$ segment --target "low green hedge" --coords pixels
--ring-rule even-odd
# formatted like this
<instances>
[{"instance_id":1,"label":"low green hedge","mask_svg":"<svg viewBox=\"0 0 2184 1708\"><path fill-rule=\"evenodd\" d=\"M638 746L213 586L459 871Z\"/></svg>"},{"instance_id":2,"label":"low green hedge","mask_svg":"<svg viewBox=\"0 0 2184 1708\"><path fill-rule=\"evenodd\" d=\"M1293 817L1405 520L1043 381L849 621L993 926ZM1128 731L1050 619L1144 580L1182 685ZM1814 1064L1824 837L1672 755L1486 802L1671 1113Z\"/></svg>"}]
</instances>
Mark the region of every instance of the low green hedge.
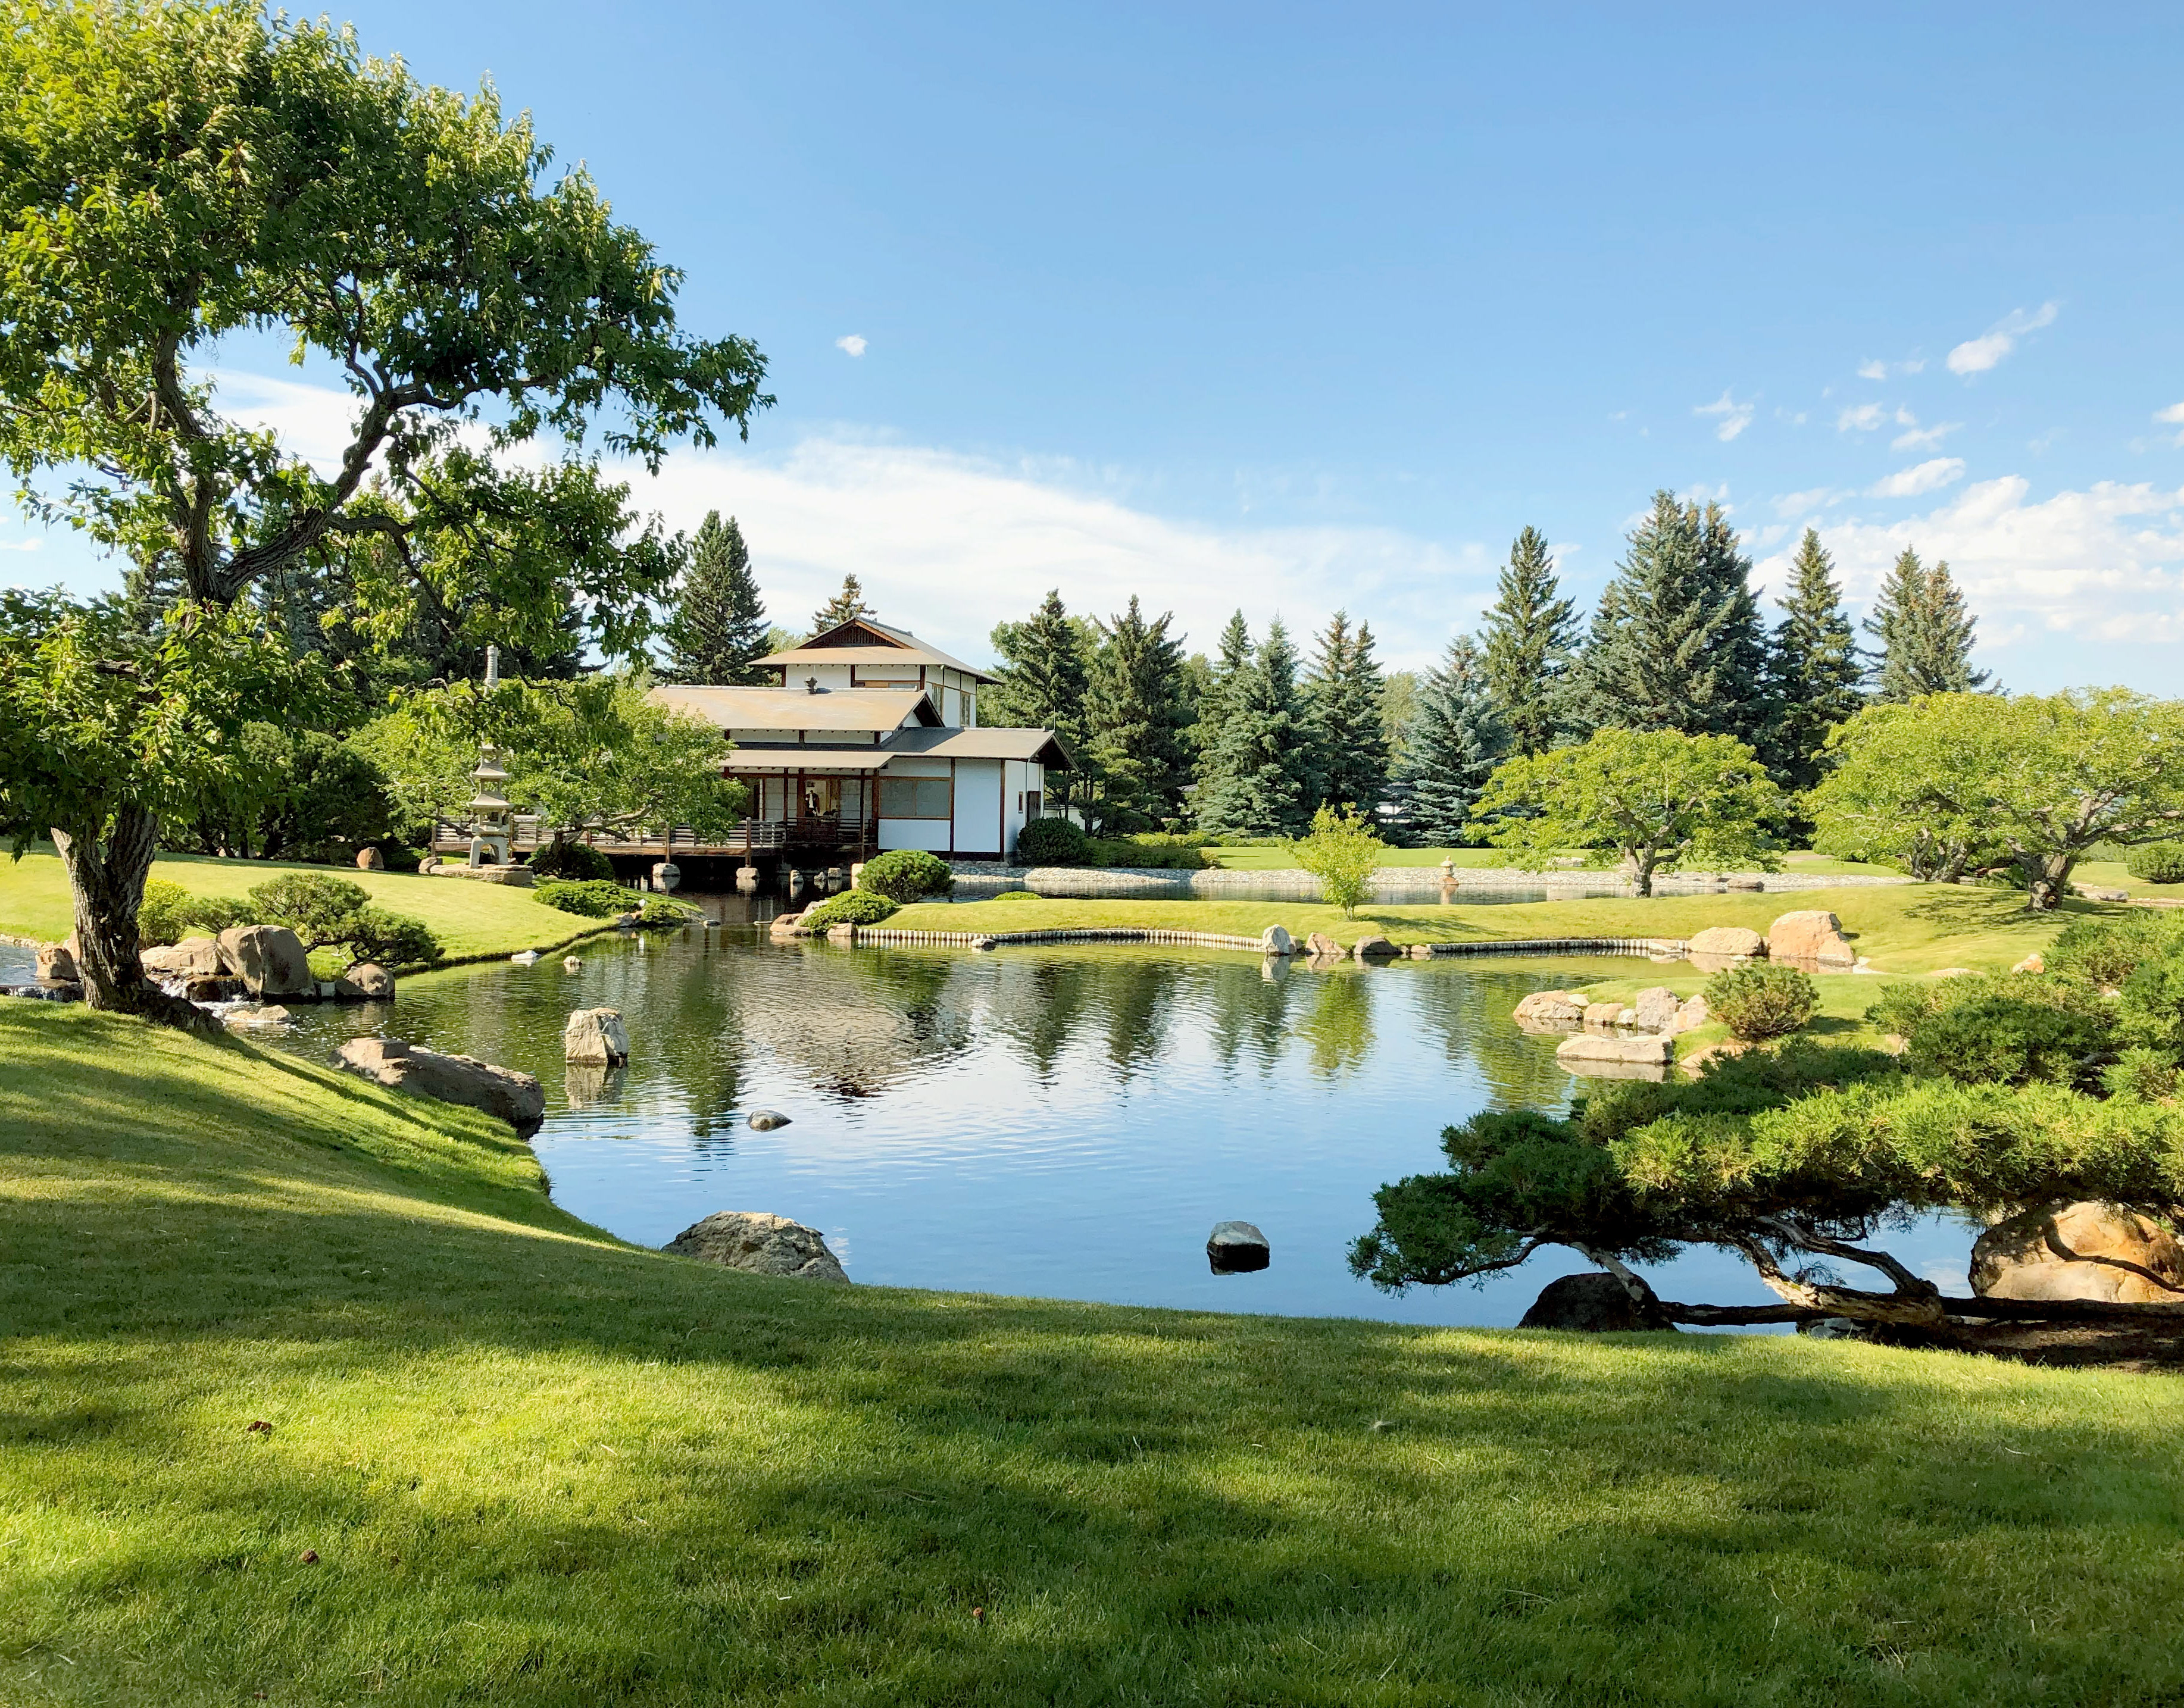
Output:
<instances>
[{"instance_id":1,"label":"low green hedge","mask_svg":"<svg viewBox=\"0 0 2184 1708\"><path fill-rule=\"evenodd\" d=\"M611 882L594 880L539 884L534 892L535 899L546 906L583 917L603 918L643 908L645 898Z\"/></svg>"},{"instance_id":2,"label":"low green hedge","mask_svg":"<svg viewBox=\"0 0 2184 1708\"><path fill-rule=\"evenodd\" d=\"M955 878L946 862L931 853L920 850L900 849L882 854L862 864L856 888L897 903L912 902L931 896L944 896L952 893Z\"/></svg>"},{"instance_id":3,"label":"low green hedge","mask_svg":"<svg viewBox=\"0 0 2184 1708\"><path fill-rule=\"evenodd\" d=\"M800 922L808 929L821 932L842 925L875 925L885 920L897 911L897 903L884 896L861 888L846 891L805 911Z\"/></svg>"}]
</instances>

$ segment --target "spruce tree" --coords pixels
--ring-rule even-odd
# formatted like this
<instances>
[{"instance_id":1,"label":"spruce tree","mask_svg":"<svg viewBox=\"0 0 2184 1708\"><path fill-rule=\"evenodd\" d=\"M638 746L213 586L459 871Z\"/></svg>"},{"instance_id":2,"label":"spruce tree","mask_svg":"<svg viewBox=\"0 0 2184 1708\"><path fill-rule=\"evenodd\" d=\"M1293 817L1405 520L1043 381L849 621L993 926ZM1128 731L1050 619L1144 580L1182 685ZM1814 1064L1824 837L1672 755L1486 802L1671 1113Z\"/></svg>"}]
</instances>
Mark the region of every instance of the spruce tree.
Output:
<instances>
[{"instance_id":1,"label":"spruce tree","mask_svg":"<svg viewBox=\"0 0 2184 1708\"><path fill-rule=\"evenodd\" d=\"M660 674L666 682L749 686L762 679L755 662L767 653L769 627L760 593L751 573L748 549L733 516L723 523L717 511L709 512L697 533L690 562L676 594L673 612L662 631L669 655Z\"/></svg>"},{"instance_id":2,"label":"spruce tree","mask_svg":"<svg viewBox=\"0 0 2184 1708\"><path fill-rule=\"evenodd\" d=\"M1498 709L1484 657L1469 637L1459 637L1450 643L1441 665L1426 672L1409 737L1409 757L1400 784L1408 840L1417 846L1455 846L1477 841L1470 822L1472 810L1489 776L1511 748L1511 737Z\"/></svg>"},{"instance_id":3,"label":"spruce tree","mask_svg":"<svg viewBox=\"0 0 2184 1708\"><path fill-rule=\"evenodd\" d=\"M1943 560L1926 570L1914 549L1907 548L1890 570L1864 630L1880 642L1875 685L1876 698L1896 704L1928 693L1976 692L1987 685L1990 673L1973 671L1970 662L1976 625Z\"/></svg>"},{"instance_id":4,"label":"spruce tree","mask_svg":"<svg viewBox=\"0 0 2184 1708\"><path fill-rule=\"evenodd\" d=\"M1369 625L1362 623L1353 631L1346 612L1337 610L1319 637L1306 694L1312 734L1312 781L1318 800L1356 811L1370 821L1380 812L1388 783L1387 741L1381 715L1384 687Z\"/></svg>"},{"instance_id":5,"label":"spruce tree","mask_svg":"<svg viewBox=\"0 0 2184 1708\"><path fill-rule=\"evenodd\" d=\"M1792 559L1791 587L1777 604L1785 615L1774 631L1769 658L1770 694L1778 709L1771 750L1766 756L1779 783L1798 793L1814 786L1823 771L1820 754L1829 732L1854 715L1864 703L1860 686L1864 672L1850 622L1841 604L1841 588L1833 577L1833 563L1814 530L1807 529Z\"/></svg>"},{"instance_id":6,"label":"spruce tree","mask_svg":"<svg viewBox=\"0 0 2184 1708\"><path fill-rule=\"evenodd\" d=\"M842 590L814 614L812 632L814 636L845 623L872 615L872 609L865 602L860 581L855 574L845 575Z\"/></svg>"},{"instance_id":7,"label":"spruce tree","mask_svg":"<svg viewBox=\"0 0 2184 1708\"><path fill-rule=\"evenodd\" d=\"M1237 678L1223 717L1220 742L1199 803L1200 827L1216 835L1286 836L1301 833L1312 816L1309 716L1297 682L1297 655L1284 625L1277 619Z\"/></svg>"},{"instance_id":8,"label":"spruce tree","mask_svg":"<svg viewBox=\"0 0 2184 1708\"><path fill-rule=\"evenodd\" d=\"M1125 611L1106 624L1094 623L1100 642L1089 670L1087 700L1088 748L1100 780L1102 828L1124 832L1153 828L1164 818L1178 814L1188 761L1184 731L1193 717L1185 690L1180 642L1168 634L1173 612L1149 620L1134 594Z\"/></svg>"},{"instance_id":9,"label":"spruce tree","mask_svg":"<svg viewBox=\"0 0 2184 1708\"><path fill-rule=\"evenodd\" d=\"M1609 728L1727 734L1752 743L1764 737L1769 717L1757 608L1746 579L1748 564L1719 508L1682 504L1666 490L1656 493L1652 511L1630 536L1626 555L1603 593L1571 683L1570 720L1581 732Z\"/></svg>"},{"instance_id":10,"label":"spruce tree","mask_svg":"<svg viewBox=\"0 0 2184 1708\"><path fill-rule=\"evenodd\" d=\"M1188 792L1195 812L1203 822L1203 801L1223 778L1219 770L1222 738L1229 710L1256 653L1248 627L1240 608L1233 614L1220 637L1217 657L1211 664L1207 682L1200 697L1198 718L1190 733L1195 759L1193 782Z\"/></svg>"},{"instance_id":11,"label":"spruce tree","mask_svg":"<svg viewBox=\"0 0 2184 1708\"><path fill-rule=\"evenodd\" d=\"M1088 672L1082 628L1068 616L1057 590L1051 590L1039 606L1024 622L998 624L990 636L1000 663L998 682L986 690L986 723L1052 730L1081 765L1085 754ZM1089 779L1078 772L1050 772L1050 805L1068 805Z\"/></svg>"},{"instance_id":12,"label":"spruce tree","mask_svg":"<svg viewBox=\"0 0 2184 1708\"><path fill-rule=\"evenodd\" d=\"M1485 614L1483 667L1500 716L1515 750L1528 756L1543 753L1554 744L1572 655L1581 635L1573 602L1561 598L1546 537L1528 525L1513 541L1508 561L1499 573L1496 604Z\"/></svg>"}]
</instances>

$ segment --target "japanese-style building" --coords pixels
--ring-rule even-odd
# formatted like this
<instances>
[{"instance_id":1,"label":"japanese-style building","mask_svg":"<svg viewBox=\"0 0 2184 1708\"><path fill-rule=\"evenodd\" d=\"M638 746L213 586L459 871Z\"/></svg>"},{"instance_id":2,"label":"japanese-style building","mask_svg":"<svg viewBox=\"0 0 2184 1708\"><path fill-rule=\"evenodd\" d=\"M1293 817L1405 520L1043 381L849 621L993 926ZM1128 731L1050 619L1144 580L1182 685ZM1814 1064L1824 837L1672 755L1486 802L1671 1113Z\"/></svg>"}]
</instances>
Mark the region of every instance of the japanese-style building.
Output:
<instances>
[{"instance_id":1,"label":"japanese-style building","mask_svg":"<svg viewBox=\"0 0 2184 1708\"><path fill-rule=\"evenodd\" d=\"M713 724L734 744L722 770L749 789L752 815L737 853L856 857L890 848L915 848L967 858L1007 859L1023 824L1043 812L1048 770L1069 770L1072 759L1051 731L981 726L978 715L978 690L995 680L910 635L865 617L839 625L760 662L776 682L759 687L673 686L655 688L654 698Z\"/></svg>"}]
</instances>

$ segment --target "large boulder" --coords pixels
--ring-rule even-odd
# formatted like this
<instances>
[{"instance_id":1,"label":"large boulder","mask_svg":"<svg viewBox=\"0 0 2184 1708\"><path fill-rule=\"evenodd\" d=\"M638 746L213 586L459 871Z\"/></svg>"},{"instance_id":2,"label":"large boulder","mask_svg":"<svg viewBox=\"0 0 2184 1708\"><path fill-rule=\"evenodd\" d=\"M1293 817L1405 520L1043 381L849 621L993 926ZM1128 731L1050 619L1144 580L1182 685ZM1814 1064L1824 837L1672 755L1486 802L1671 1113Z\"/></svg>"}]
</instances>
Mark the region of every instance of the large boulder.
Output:
<instances>
[{"instance_id":1,"label":"large boulder","mask_svg":"<svg viewBox=\"0 0 2184 1708\"><path fill-rule=\"evenodd\" d=\"M570 1016L564 1032L565 1061L610 1067L628 1061L631 1045L621 1012L616 1009L603 1007L574 1011Z\"/></svg>"},{"instance_id":2,"label":"large boulder","mask_svg":"<svg viewBox=\"0 0 2184 1708\"><path fill-rule=\"evenodd\" d=\"M1612 1031L1625 1023L1629 1010L1623 1003L1613 1001L1588 1003L1582 1015L1582 1023L1586 1029L1596 1031Z\"/></svg>"},{"instance_id":3,"label":"large boulder","mask_svg":"<svg viewBox=\"0 0 2184 1708\"><path fill-rule=\"evenodd\" d=\"M538 1127L543 1114L543 1089L536 1077L462 1055L443 1054L396 1039L363 1038L348 1041L333 1053L334 1065L385 1086L482 1110L505 1121L520 1133L526 1135Z\"/></svg>"},{"instance_id":4,"label":"large boulder","mask_svg":"<svg viewBox=\"0 0 2184 1708\"><path fill-rule=\"evenodd\" d=\"M1767 937L1767 953L1769 960L1847 968L1856 963L1856 953L1842 933L1840 920L1830 911L1814 910L1794 911L1780 916L1771 924Z\"/></svg>"},{"instance_id":5,"label":"large boulder","mask_svg":"<svg viewBox=\"0 0 2184 1708\"><path fill-rule=\"evenodd\" d=\"M1708 1024L1711 1018L1710 1006L1703 993L1694 995L1680 1004L1673 1023L1669 1029L1673 1034L1680 1034Z\"/></svg>"},{"instance_id":6,"label":"large boulder","mask_svg":"<svg viewBox=\"0 0 2184 1708\"><path fill-rule=\"evenodd\" d=\"M756 1274L846 1283L849 1278L817 1231L772 1214L725 1211L711 1215L682 1232L664 1249L670 1253Z\"/></svg>"},{"instance_id":7,"label":"large boulder","mask_svg":"<svg viewBox=\"0 0 2184 1708\"><path fill-rule=\"evenodd\" d=\"M2077 1299L2116 1302L2184 1302L2184 1291L2163 1286L2140 1270L2184 1290L2184 1247L2146 1217L2122 1205L2098 1200L2034 1209L1997 1224L1982 1233L1974 1245L1969 1277L1975 1292L1985 1297L2041 1300Z\"/></svg>"},{"instance_id":8,"label":"large boulder","mask_svg":"<svg viewBox=\"0 0 2184 1708\"><path fill-rule=\"evenodd\" d=\"M1590 999L1582 992L1556 990L1533 993L1519 1001L1513 1011L1513 1017L1521 1028L1535 1031L1566 1030L1581 1024Z\"/></svg>"},{"instance_id":9,"label":"large boulder","mask_svg":"<svg viewBox=\"0 0 2184 1708\"><path fill-rule=\"evenodd\" d=\"M1633 1004L1630 1022L1637 1030L1647 1032L1669 1032L1674 1031L1681 1004L1674 993L1665 987L1654 987L1639 992Z\"/></svg>"},{"instance_id":10,"label":"large boulder","mask_svg":"<svg viewBox=\"0 0 2184 1708\"><path fill-rule=\"evenodd\" d=\"M1666 1317L1647 1288L1647 1302L1642 1306L1613 1274L1591 1271L1560 1277L1548 1283L1518 1323L1520 1328L1565 1330L1593 1332L1675 1330L1675 1325Z\"/></svg>"},{"instance_id":11,"label":"large boulder","mask_svg":"<svg viewBox=\"0 0 2184 1708\"><path fill-rule=\"evenodd\" d=\"M294 932L284 927L253 924L221 932L218 940L219 951L229 971L242 977L254 997L304 996L315 993L316 986L304 947Z\"/></svg>"},{"instance_id":12,"label":"large boulder","mask_svg":"<svg viewBox=\"0 0 2184 1708\"><path fill-rule=\"evenodd\" d=\"M1567 1038L1557 1047L1557 1060L1565 1065L1597 1063L1664 1068L1673 1060L1674 1043L1667 1037L1612 1036L1586 1032Z\"/></svg>"},{"instance_id":13,"label":"large boulder","mask_svg":"<svg viewBox=\"0 0 2184 1708\"><path fill-rule=\"evenodd\" d=\"M359 870L376 871L385 870L385 862L380 850L375 847L367 847L359 850L355 859L355 864Z\"/></svg>"},{"instance_id":14,"label":"large boulder","mask_svg":"<svg viewBox=\"0 0 2184 1708\"><path fill-rule=\"evenodd\" d=\"M1215 1225L1206 1242L1206 1252L1212 1271L1217 1274L1256 1272L1270 1266L1270 1244L1265 1234L1252 1223L1239 1221L1224 1221Z\"/></svg>"},{"instance_id":15,"label":"large boulder","mask_svg":"<svg viewBox=\"0 0 2184 1708\"><path fill-rule=\"evenodd\" d=\"M1359 961L1384 960L1399 958L1403 952L1384 936L1369 935L1361 938L1355 945L1352 953Z\"/></svg>"},{"instance_id":16,"label":"large boulder","mask_svg":"<svg viewBox=\"0 0 2184 1708\"><path fill-rule=\"evenodd\" d=\"M1261 954L1267 956L1288 956L1295 952L1295 945L1290 933L1279 924L1268 926L1262 934L1260 941Z\"/></svg>"},{"instance_id":17,"label":"large boulder","mask_svg":"<svg viewBox=\"0 0 2184 1708\"><path fill-rule=\"evenodd\" d=\"M1339 943L1330 936L1322 932L1316 932L1310 934L1306 940L1306 953L1315 960L1343 958L1346 952Z\"/></svg>"},{"instance_id":18,"label":"large boulder","mask_svg":"<svg viewBox=\"0 0 2184 1708\"><path fill-rule=\"evenodd\" d=\"M55 983L75 982L81 977L75 955L68 946L59 943L41 943L35 949L35 976L42 982Z\"/></svg>"},{"instance_id":19,"label":"large boulder","mask_svg":"<svg viewBox=\"0 0 2184 1708\"><path fill-rule=\"evenodd\" d=\"M213 978L229 975L230 970L215 938L200 936L186 938L174 945L143 949L139 958L148 975L160 978Z\"/></svg>"},{"instance_id":20,"label":"large boulder","mask_svg":"<svg viewBox=\"0 0 2184 1708\"><path fill-rule=\"evenodd\" d=\"M1687 949L1692 957L1723 958L1747 960L1768 953L1768 943L1755 931L1738 926L1716 926L1702 930L1688 940Z\"/></svg>"},{"instance_id":21,"label":"large boulder","mask_svg":"<svg viewBox=\"0 0 2184 1708\"><path fill-rule=\"evenodd\" d=\"M395 979L385 967L373 963L363 963L350 968L347 973L334 982L337 999L344 1000L392 1000L395 992Z\"/></svg>"}]
</instances>

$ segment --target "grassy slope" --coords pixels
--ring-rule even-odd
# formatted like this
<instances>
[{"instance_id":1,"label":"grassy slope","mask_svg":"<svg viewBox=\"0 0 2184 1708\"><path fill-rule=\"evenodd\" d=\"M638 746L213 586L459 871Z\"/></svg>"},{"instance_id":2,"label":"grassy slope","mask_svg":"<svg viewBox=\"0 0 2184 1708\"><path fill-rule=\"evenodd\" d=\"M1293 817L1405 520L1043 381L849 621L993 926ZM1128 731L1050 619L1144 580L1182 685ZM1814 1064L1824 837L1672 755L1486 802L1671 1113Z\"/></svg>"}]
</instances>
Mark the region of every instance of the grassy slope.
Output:
<instances>
[{"instance_id":1,"label":"grassy slope","mask_svg":"<svg viewBox=\"0 0 2184 1708\"><path fill-rule=\"evenodd\" d=\"M154 865L153 876L176 882L196 894L237 898L284 871L305 871L354 880L371 892L376 900L393 911L421 918L435 930L448 958L496 954L558 945L596 928L595 923L540 906L531 892L457 879L165 854ZM59 860L48 852L33 851L16 863L0 860L0 933L55 941L65 938L74 927L66 876Z\"/></svg>"},{"instance_id":2,"label":"grassy slope","mask_svg":"<svg viewBox=\"0 0 2184 1708\"><path fill-rule=\"evenodd\" d=\"M1256 935L1268 924L1281 923L1296 936L1323 930L1346 945L1374 932L1401 943L1541 937L1685 937L1712 925L1746 926L1763 932L1784 912L1806 909L1833 910L1876 968L1908 975L1948 966L2003 969L2050 940L2066 915L2029 915L2013 893L1948 886L1891 886L1808 891L1780 894L1734 893L1637 900L1612 898L1496 905L1370 906L1349 921L1329 906L1265 901L1033 900L916 904L889 920L888 928L961 932L1133 926ZM2081 911L2092 904L2072 902L2066 908Z\"/></svg>"},{"instance_id":3,"label":"grassy slope","mask_svg":"<svg viewBox=\"0 0 2184 1708\"><path fill-rule=\"evenodd\" d=\"M96 1014L0 1005L0 1698L11 1703L636 1702L1402 1704L2153 1702L2184 1689L2171 1613L2184 1589L2184 1381L2057 1371L1778 1337L1573 1338L1228 1317L765 1282L615 1245L547 1207L523 1149L475 1116L404 1100L242 1043L214 1048Z\"/></svg>"},{"instance_id":4,"label":"grassy slope","mask_svg":"<svg viewBox=\"0 0 2184 1708\"><path fill-rule=\"evenodd\" d=\"M1450 859L1458 869L1506 867L1509 856L1502 850L1491 848L1390 848L1380 863L1388 867L1437 866ZM1207 850L1219 865L1228 869L1265 871L1297 869L1296 859L1288 848L1251 847L1215 848ZM1859 862L1840 860L1812 853L1792 853L1786 857L1786 871L1819 875L1861 874L1886 875L1892 869Z\"/></svg>"}]
</instances>

